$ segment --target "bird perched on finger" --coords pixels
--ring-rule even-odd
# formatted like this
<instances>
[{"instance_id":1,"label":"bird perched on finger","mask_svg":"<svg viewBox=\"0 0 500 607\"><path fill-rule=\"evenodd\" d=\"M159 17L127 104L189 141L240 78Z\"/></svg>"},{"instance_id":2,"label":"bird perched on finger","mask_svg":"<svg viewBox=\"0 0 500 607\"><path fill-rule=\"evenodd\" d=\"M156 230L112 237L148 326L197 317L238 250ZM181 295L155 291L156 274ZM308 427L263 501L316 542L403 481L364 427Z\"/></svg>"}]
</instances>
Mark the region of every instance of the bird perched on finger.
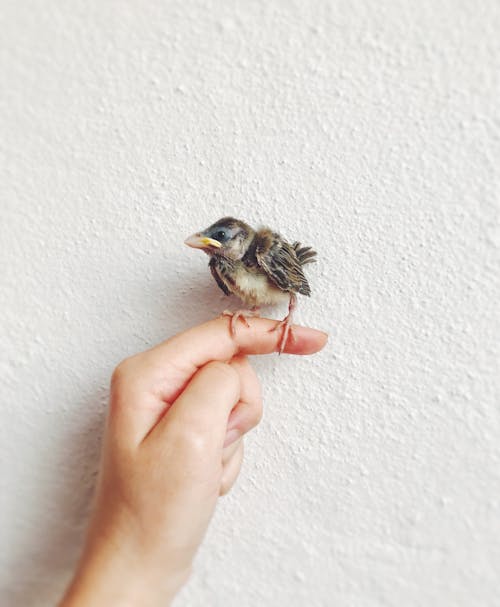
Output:
<instances>
[{"instance_id":1,"label":"bird perched on finger","mask_svg":"<svg viewBox=\"0 0 500 607\"><path fill-rule=\"evenodd\" d=\"M258 315L260 306L276 304L288 300L288 315L271 330L283 329L278 351L282 353L289 337L293 339L291 324L297 300L297 293L309 296L311 291L302 266L315 261L316 253L311 247L303 246L298 242L289 243L279 234L266 227L255 230L245 222L231 217L224 217L205 229L190 236L185 242L188 246L202 250L210 257L209 265L212 275L220 289L227 295L233 294L239 297L249 309L243 309L233 312L226 311L222 313L231 316L231 331L234 336L238 319L242 320L248 326L247 318Z\"/></svg>"}]
</instances>

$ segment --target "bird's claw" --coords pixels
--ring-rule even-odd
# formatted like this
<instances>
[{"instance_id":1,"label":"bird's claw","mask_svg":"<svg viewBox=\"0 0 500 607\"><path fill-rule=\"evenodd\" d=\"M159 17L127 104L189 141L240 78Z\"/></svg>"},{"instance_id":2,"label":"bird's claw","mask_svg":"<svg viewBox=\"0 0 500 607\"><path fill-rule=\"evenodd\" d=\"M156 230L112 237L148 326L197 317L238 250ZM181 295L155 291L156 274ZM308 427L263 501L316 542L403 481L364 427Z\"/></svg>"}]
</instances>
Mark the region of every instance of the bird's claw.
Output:
<instances>
[{"instance_id":1,"label":"bird's claw","mask_svg":"<svg viewBox=\"0 0 500 607\"><path fill-rule=\"evenodd\" d=\"M277 331L283 327L283 332L279 343L279 347L278 351L280 355L283 353L288 340L289 338L292 344L296 339L291 323L292 319L290 313L282 320L276 323L274 327L269 330L269 332Z\"/></svg>"},{"instance_id":2,"label":"bird's claw","mask_svg":"<svg viewBox=\"0 0 500 607\"><path fill-rule=\"evenodd\" d=\"M259 310L252 310L242 309L235 312L228 310L224 310L221 316L227 316L231 317L230 323L230 327L231 335L234 337L236 333L236 328L238 319L241 319L248 329L250 327L247 318L259 316Z\"/></svg>"}]
</instances>

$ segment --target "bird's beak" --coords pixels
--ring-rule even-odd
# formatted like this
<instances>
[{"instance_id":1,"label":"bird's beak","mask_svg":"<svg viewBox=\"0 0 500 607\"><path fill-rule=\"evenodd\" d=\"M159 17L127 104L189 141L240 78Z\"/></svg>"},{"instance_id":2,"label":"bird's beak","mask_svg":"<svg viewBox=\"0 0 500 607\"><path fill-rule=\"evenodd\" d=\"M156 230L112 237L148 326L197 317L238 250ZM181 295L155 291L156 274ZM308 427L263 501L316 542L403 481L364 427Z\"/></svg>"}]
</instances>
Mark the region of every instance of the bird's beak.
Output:
<instances>
[{"instance_id":1,"label":"bird's beak","mask_svg":"<svg viewBox=\"0 0 500 607\"><path fill-rule=\"evenodd\" d=\"M193 248L204 249L210 247L217 248L221 248L222 246L220 242L214 239L208 237L202 236L199 232L189 237L185 240L185 244Z\"/></svg>"}]
</instances>

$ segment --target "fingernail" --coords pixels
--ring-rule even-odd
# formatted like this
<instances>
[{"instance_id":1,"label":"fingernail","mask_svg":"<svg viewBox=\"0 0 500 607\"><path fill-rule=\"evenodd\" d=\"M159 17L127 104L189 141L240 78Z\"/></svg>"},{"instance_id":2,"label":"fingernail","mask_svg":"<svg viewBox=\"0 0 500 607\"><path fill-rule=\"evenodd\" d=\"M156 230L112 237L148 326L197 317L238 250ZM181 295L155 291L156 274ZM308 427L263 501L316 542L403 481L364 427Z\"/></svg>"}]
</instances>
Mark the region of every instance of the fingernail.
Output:
<instances>
[{"instance_id":1,"label":"fingernail","mask_svg":"<svg viewBox=\"0 0 500 607\"><path fill-rule=\"evenodd\" d=\"M293 329L295 333L300 332L298 333L311 334L309 335L314 334L321 335L327 337L328 337L329 334L322 330L307 326L299 325L293 325Z\"/></svg>"},{"instance_id":2,"label":"fingernail","mask_svg":"<svg viewBox=\"0 0 500 607\"><path fill-rule=\"evenodd\" d=\"M321 330L313 328L308 328L310 329L314 332L318 334L322 335L327 338L328 338L329 334Z\"/></svg>"},{"instance_id":3,"label":"fingernail","mask_svg":"<svg viewBox=\"0 0 500 607\"><path fill-rule=\"evenodd\" d=\"M240 430L236 428L229 430L226 435L225 441L223 447L226 447L233 443L240 438L241 434Z\"/></svg>"},{"instance_id":4,"label":"fingernail","mask_svg":"<svg viewBox=\"0 0 500 607\"><path fill-rule=\"evenodd\" d=\"M311 339L316 340L320 339L326 342L329 338L329 334L321 330L310 327L306 327L299 325L293 327L295 335L296 340L301 339L305 339L309 340Z\"/></svg>"}]
</instances>

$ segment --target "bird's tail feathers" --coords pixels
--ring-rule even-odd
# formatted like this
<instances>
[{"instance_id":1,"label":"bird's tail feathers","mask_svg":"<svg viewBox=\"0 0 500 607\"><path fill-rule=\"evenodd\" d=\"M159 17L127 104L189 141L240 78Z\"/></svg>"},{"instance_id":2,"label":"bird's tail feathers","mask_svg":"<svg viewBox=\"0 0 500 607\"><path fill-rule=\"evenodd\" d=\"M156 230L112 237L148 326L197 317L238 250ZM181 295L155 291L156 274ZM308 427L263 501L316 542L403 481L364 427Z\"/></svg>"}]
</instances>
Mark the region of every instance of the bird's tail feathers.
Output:
<instances>
[{"instance_id":1,"label":"bird's tail feathers","mask_svg":"<svg viewBox=\"0 0 500 607\"><path fill-rule=\"evenodd\" d=\"M300 242L294 242L292 245L298 258L299 262L302 266L308 264L306 263L310 263L317 262L315 258L317 254L311 247L307 246L302 246Z\"/></svg>"}]
</instances>

